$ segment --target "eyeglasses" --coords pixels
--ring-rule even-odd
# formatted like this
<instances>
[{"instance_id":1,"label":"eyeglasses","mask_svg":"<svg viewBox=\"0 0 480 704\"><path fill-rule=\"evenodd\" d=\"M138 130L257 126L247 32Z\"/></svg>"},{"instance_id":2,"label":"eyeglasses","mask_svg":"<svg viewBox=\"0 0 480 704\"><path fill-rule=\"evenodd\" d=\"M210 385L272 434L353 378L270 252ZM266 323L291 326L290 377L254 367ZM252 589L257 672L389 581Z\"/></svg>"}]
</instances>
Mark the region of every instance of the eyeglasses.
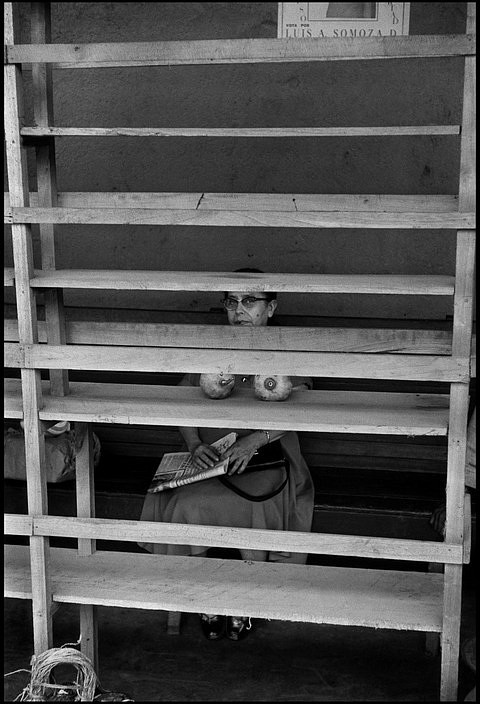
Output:
<instances>
[{"instance_id":1,"label":"eyeglasses","mask_svg":"<svg viewBox=\"0 0 480 704\"><path fill-rule=\"evenodd\" d=\"M250 296L246 296L240 300L230 297L226 297L222 302L226 310L235 310L240 302L245 309L252 309L255 305L257 301L268 301L268 298L262 298Z\"/></svg>"}]
</instances>

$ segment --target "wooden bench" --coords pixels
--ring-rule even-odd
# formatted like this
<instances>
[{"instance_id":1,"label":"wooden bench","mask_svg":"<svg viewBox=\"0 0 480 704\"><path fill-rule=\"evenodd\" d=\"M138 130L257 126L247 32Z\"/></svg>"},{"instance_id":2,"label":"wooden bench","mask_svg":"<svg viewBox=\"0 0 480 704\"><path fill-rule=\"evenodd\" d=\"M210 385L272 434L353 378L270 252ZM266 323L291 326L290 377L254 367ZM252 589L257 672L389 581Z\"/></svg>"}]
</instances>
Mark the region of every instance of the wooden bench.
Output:
<instances>
[{"instance_id":1,"label":"wooden bench","mask_svg":"<svg viewBox=\"0 0 480 704\"><path fill-rule=\"evenodd\" d=\"M102 551L86 557L79 557L75 550L52 548L52 586L54 602L100 605L173 611L230 614L233 602L238 612L261 618L281 619L289 608L289 620L379 628L404 629L439 633L442 629L442 576L373 570L353 570L331 567L267 564L243 561L167 556L126 554L119 563L118 554ZM6 579L5 596L31 599L30 563L28 547L8 546L5 553L6 562L12 566ZM292 611L292 602L297 607Z\"/></svg>"}]
</instances>

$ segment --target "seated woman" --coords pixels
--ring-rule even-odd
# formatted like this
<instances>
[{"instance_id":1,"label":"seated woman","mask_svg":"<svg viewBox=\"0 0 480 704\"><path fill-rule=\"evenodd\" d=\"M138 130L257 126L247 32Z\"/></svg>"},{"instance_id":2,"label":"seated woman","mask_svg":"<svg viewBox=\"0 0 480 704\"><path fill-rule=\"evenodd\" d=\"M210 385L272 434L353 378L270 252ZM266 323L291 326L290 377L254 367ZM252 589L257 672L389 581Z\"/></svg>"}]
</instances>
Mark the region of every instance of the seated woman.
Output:
<instances>
[{"instance_id":1,"label":"seated woman","mask_svg":"<svg viewBox=\"0 0 480 704\"><path fill-rule=\"evenodd\" d=\"M228 481L247 493L257 496L272 492L281 485L285 475L282 469L244 473L246 466L258 449L267 444L279 442L290 467L288 483L280 493L264 501L252 501L239 495L214 478L146 496L140 520L264 529L299 531L311 531L314 495L313 484L308 467L301 454L297 433L290 431L235 429L237 440L224 454L230 457ZM276 293L252 291L246 292L231 291L225 294L224 302L229 324L258 327L267 325L277 307ZM211 444L234 429L180 427L180 431L197 467L208 468L219 458ZM246 636L251 627L250 618L242 616L225 617L212 614L201 614L202 630L208 639L215 640L226 634L231 640L238 640ZM307 554L240 549L241 557L249 560L306 563ZM142 547L153 553L206 556L207 547L180 545L150 544L141 543ZM305 390L312 387L311 379L304 377L290 377L295 388ZM254 376L236 375L235 381L236 387L252 388ZM185 374L180 385L199 386L199 374Z\"/></svg>"}]
</instances>

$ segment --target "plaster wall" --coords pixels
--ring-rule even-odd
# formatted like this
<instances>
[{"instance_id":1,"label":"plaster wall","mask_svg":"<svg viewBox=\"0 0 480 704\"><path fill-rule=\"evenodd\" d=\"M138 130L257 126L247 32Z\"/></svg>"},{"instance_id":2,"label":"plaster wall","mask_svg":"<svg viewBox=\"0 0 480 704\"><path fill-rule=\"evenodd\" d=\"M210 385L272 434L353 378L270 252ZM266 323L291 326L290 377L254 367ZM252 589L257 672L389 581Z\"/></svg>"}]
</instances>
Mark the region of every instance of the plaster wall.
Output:
<instances>
[{"instance_id":1,"label":"plaster wall","mask_svg":"<svg viewBox=\"0 0 480 704\"><path fill-rule=\"evenodd\" d=\"M231 65L54 70L54 114L58 126L199 126L224 127L460 124L463 81L463 59L442 59ZM357 138L56 138L58 190L63 191L183 191L202 192L456 194L459 188L458 136L439 137ZM453 231L389 231L98 225L57 227L57 267L62 268L113 268L227 271L243 266L255 266L270 272L454 275L455 235ZM72 2L52 4L52 42L64 43L276 37L277 3ZM377 296L315 295L284 295L280 301L282 312L320 315L443 319L453 312L450 298ZM65 294L66 305L156 309L206 310L219 305L219 294L93 291L70 291ZM466 3L411 3L411 34L465 32ZM22 40L29 41L29 3L20 3ZM30 74L26 69L26 124L32 124ZM11 264L11 243L7 234L5 249L6 266ZM31 188L35 189L33 156L30 152ZM38 259L38 235L34 247Z\"/></svg>"}]
</instances>

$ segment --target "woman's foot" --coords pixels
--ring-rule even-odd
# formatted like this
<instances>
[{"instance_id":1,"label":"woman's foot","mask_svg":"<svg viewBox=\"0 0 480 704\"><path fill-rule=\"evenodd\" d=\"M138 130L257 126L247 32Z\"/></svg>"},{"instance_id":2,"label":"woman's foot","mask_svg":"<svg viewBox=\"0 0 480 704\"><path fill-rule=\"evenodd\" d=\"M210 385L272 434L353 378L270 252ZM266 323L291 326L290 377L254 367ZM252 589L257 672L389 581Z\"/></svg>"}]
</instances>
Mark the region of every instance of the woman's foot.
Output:
<instances>
[{"instance_id":1,"label":"woman's foot","mask_svg":"<svg viewBox=\"0 0 480 704\"><path fill-rule=\"evenodd\" d=\"M226 616L218 615L200 614L201 622L201 627L205 637L209 640L217 640L221 638L225 635L225 626Z\"/></svg>"},{"instance_id":2,"label":"woman's foot","mask_svg":"<svg viewBox=\"0 0 480 704\"><path fill-rule=\"evenodd\" d=\"M226 620L226 634L229 639L236 641L244 639L248 634L252 627L251 621L250 617L228 616Z\"/></svg>"}]
</instances>

